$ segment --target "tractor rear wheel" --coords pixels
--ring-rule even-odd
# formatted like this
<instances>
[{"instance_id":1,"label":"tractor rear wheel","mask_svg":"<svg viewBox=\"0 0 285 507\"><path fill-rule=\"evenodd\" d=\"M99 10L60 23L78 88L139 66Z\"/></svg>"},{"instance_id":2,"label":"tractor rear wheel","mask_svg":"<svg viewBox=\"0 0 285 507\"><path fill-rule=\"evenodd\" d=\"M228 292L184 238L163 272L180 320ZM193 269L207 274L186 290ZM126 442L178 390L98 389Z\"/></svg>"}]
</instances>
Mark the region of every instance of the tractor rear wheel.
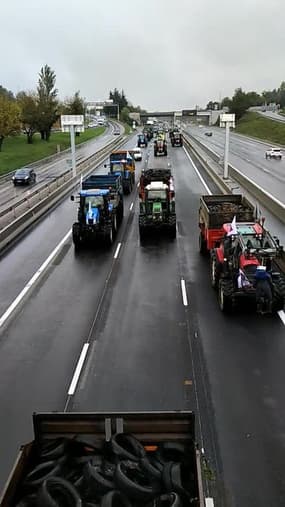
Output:
<instances>
[{"instance_id":1,"label":"tractor rear wheel","mask_svg":"<svg viewBox=\"0 0 285 507\"><path fill-rule=\"evenodd\" d=\"M171 239L175 239L176 237L176 223L171 225L170 224L169 231L169 236Z\"/></svg>"},{"instance_id":2,"label":"tractor rear wheel","mask_svg":"<svg viewBox=\"0 0 285 507\"><path fill-rule=\"evenodd\" d=\"M112 227L113 229L113 234L114 236L117 232L117 217L116 213L113 217Z\"/></svg>"},{"instance_id":3,"label":"tractor rear wheel","mask_svg":"<svg viewBox=\"0 0 285 507\"><path fill-rule=\"evenodd\" d=\"M207 245L206 241L203 236L201 232L200 231L199 240L199 252L202 254L206 254L207 252Z\"/></svg>"},{"instance_id":4,"label":"tractor rear wheel","mask_svg":"<svg viewBox=\"0 0 285 507\"><path fill-rule=\"evenodd\" d=\"M227 313L231 311L233 307L233 300L234 288L233 283L231 279L220 279L219 282L219 286L218 295L219 305L222 312Z\"/></svg>"},{"instance_id":5,"label":"tractor rear wheel","mask_svg":"<svg viewBox=\"0 0 285 507\"><path fill-rule=\"evenodd\" d=\"M280 276L281 277L276 280L274 280L273 284L274 288L273 293L273 301L272 308L273 306L273 311L279 311L283 309L284 309L285 299L285 282L284 278Z\"/></svg>"},{"instance_id":6,"label":"tractor rear wheel","mask_svg":"<svg viewBox=\"0 0 285 507\"><path fill-rule=\"evenodd\" d=\"M139 227L139 231L140 239L141 241L145 239L146 235L146 230L145 226L140 225Z\"/></svg>"},{"instance_id":7,"label":"tractor rear wheel","mask_svg":"<svg viewBox=\"0 0 285 507\"><path fill-rule=\"evenodd\" d=\"M215 252L211 253L211 284L214 289L215 289L218 287L220 271L219 269L219 265L217 261L215 253L213 253Z\"/></svg>"},{"instance_id":8,"label":"tractor rear wheel","mask_svg":"<svg viewBox=\"0 0 285 507\"><path fill-rule=\"evenodd\" d=\"M105 239L105 243L108 247L112 246L113 242L113 227L111 226L108 230L107 232L106 230Z\"/></svg>"},{"instance_id":9,"label":"tractor rear wheel","mask_svg":"<svg viewBox=\"0 0 285 507\"><path fill-rule=\"evenodd\" d=\"M79 223L74 223L76 224L73 224L72 232L72 236L75 249L78 250L82 247L83 241L83 239L80 233L80 227Z\"/></svg>"}]
</instances>

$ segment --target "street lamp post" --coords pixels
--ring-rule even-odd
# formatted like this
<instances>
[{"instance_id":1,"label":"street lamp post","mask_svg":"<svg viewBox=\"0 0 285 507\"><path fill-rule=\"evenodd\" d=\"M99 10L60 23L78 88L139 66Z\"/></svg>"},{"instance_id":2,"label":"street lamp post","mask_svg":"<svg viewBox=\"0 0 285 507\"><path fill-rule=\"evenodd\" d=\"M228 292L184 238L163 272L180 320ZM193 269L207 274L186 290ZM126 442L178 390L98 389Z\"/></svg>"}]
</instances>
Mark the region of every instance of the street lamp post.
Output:
<instances>
[{"instance_id":1,"label":"street lamp post","mask_svg":"<svg viewBox=\"0 0 285 507\"><path fill-rule=\"evenodd\" d=\"M235 127L235 114L229 114L225 113L220 115L220 127L225 127L225 139L224 160L224 168L223 179L227 179L228 177L228 169L229 147L229 143L230 127Z\"/></svg>"}]
</instances>

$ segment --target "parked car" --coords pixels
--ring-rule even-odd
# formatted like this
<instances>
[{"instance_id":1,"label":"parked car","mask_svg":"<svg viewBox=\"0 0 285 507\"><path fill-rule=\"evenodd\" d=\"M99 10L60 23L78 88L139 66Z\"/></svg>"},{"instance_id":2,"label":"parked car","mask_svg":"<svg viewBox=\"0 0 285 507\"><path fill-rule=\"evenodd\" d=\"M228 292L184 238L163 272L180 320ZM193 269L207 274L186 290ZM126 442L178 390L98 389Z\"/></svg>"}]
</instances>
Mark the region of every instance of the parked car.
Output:
<instances>
[{"instance_id":1,"label":"parked car","mask_svg":"<svg viewBox=\"0 0 285 507\"><path fill-rule=\"evenodd\" d=\"M208 136L212 136L212 132L208 131L204 133L206 134L204 135Z\"/></svg>"},{"instance_id":2,"label":"parked car","mask_svg":"<svg viewBox=\"0 0 285 507\"><path fill-rule=\"evenodd\" d=\"M265 158L268 159L268 158L270 159L272 158L280 160L282 159L282 153L280 149L281 148L271 148L265 152Z\"/></svg>"},{"instance_id":3,"label":"parked car","mask_svg":"<svg viewBox=\"0 0 285 507\"><path fill-rule=\"evenodd\" d=\"M26 185L31 184L36 182L36 174L33 169L24 167L22 168L17 170L12 178L12 179L14 186L22 184Z\"/></svg>"}]
</instances>

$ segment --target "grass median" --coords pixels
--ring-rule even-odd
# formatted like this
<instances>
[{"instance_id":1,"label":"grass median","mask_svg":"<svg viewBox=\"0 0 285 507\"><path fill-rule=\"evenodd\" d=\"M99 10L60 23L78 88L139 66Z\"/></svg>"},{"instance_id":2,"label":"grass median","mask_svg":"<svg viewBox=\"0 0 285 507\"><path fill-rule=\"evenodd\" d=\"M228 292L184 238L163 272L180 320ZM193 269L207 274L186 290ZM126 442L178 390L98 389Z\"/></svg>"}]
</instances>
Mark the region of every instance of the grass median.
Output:
<instances>
[{"instance_id":1,"label":"grass median","mask_svg":"<svg viewBox=\"0 0 285 507\"><path fill-rule=\"evenodd\" d=\"M33 144L27 144L27 139L25 135L11 137L4 139L3 150L0 154L0 175L44 158L57 153L58 147L60 145L60 152L70 147L70 133L56 132L52 133L49 142L42 141L39 134L35 134ZM100 135L105 131L105 127L89 128L78 137L74 137L77 145L92 139Z\"/></svg>"},{"instance_id":2,"label":"grass median","mask_svg":"<svg viewBox=\"0 0 285 507\"><path fill-rule=\"evenodd\" d=\"M266 141L270 143L285 145L285 121L283 125L283 123L268 119L262 116L257 113L252 112L248 112L241 118L237 124L235 131L238 133L257 138Z\"/></svg>"}]
</instances>

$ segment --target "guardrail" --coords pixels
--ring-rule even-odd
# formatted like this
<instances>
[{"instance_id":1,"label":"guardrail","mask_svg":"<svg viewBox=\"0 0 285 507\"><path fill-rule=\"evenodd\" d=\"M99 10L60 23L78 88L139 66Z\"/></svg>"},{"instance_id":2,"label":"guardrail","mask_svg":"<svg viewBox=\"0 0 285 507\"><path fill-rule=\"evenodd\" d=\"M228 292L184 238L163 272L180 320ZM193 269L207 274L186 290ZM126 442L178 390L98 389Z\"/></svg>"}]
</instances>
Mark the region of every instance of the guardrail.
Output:
<instances>
[{"instance_id":1,"label":"guardrail","mask_svg":"<svg viewBox=\"0 0 285 507\"><path fill-rule=\"evenodd\" d=\"M79 182L81 176L86 175L101 164L110 153L113 150L120 147L126 140L126 136L121 137L110 142L102 148L77 165L77 177L72 177L72 170L69 170L52 181L38 189L21 200L21 202L14 207L7 207L8 212L2 216L2 222L5 218L8 222L0 231L0 251L4 248L12 241L24 230L37 220L47 211L76 186ZM25 207L23 210L23 204Z\"/></svg>"},{"instance_id":2,"label":"guardrail","mask_svg":"<svg viewBox=\"0 0 285 507\"><path fill-rule=\"evenodd\" d=\"M280 201L254 182L254 181L246 176L239 170L231 164L229 164L229 176L241 185L256 199L262 202L262 204L276 216L281 222L285 224L285 205ZM191 148L195 151L195 146L193 145L193 141L209 154L214 161L220 162L220 156L200 141L188 134L183 133L184 138ZM217 181L218 186L222 189L223 193L226 193L226 190L231 190L227 182L225 182L211 167L208 163L208 167L210 170L211 176L213 176L215 182ZM197 155L201 158L201 154L196 150ZM204 157L204 163L207 163Z\"/></svg>"}]
</instances>

